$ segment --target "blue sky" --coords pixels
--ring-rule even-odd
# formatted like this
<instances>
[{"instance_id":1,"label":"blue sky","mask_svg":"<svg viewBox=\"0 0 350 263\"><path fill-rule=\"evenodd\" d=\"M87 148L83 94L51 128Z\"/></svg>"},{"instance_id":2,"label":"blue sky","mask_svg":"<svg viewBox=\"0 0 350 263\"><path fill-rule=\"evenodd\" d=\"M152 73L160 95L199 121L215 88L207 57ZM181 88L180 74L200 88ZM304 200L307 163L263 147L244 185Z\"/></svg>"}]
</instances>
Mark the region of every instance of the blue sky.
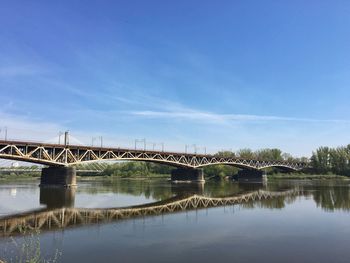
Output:
<instances>
[{"instance_id":1,"label":"blue sky","mask_svg":"<svg viewBox=\"0 0 350 263\"><path fill-rule=\"evenodd\" d=\"M75 138L84 143L90 143L92 136L104 135L105 143L132 147L134 138L146 138L148 142L164 142L167 150L184 150L184 144L196 144L200 147L206 146L209 152L226 149L277 147L296 156L309 155L319 145L334 146L348 144L350 140L350 103L350 1L113 1L3 1L0 6L0 127L8 126L9 138L49 139L57 135L58 131L68 129Z\"/></svg>"}]
</instances>

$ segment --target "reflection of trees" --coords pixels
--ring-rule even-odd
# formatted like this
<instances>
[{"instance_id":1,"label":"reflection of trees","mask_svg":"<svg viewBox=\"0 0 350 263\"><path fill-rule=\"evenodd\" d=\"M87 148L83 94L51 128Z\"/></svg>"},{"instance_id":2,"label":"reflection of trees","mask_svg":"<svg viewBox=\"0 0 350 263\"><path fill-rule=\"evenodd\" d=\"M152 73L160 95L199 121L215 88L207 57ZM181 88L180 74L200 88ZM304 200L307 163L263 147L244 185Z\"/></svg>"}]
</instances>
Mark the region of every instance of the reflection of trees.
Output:
<instances>
[{"instance_id":1,"label":"reflection of trees","mask_svg":"<svg viewBox=\"0 0 350 263\"><path fill-rule=\"evenodd\" d=\"M320 207L327 211L332 211L340 209L346 211L350 211L350 190L348 181L329 180L315 181L306 181L298 180L294 181L282 180L268 186L268 190L273 190L282 189L287 186L299 189L299 195L306 197L312 197L316 204ZM289 196L285 198L285 204L295 201L295 196ZM273 202L276 200L264 200L267 202Z\"/></svg>"},{"instance_id":2,"label":"reflection of trees","mask_svg":"<svg viewBox=\"0 0 350 263\"><path fill-rule=\"evenodd\" d=\"M300 189L299 190L301 196L314 198L313 199L318 206L327 211L342 210L346 211L350 211L350 190L348 181L338 180L330 180L304 181L300 180L287 182L286 183L282 180L276 183L273 187L269 187L269 191L270 190L278 188L282 188L284 184L289 184L289 186Z\"/></svg>"},{"instance_id":3,"label":"reflection of trees","mask_svg":"<svg viewBox=\"0 0 350 263\"><path fill-rule=\"evenodd\" d=\"M221 197L230 196L238 194L256 191L261 190L270 190L264 182L259 183L255 182L254 183L240 182L235 182L223 180L219 180L221 181L209 181L205 183L204 194L204 195L214 197ZM276 191L280 190L281 188L280 189L276 189Z\"/></svg>"},{"instance_id":4,"label":"reflection of trees","mask_svg":"<svg viewBox=\"0 0 350 263\"><path fill-rule=\"evenodd\" d=\"M127 194L137 196L143 195L148 198L151 197L156 200L163 200L175 196L179 196L196 194L214 197L222 197L254 191L261 189L265 189L265 186L261 184L246 184L235 183L228 181L209 181L204 184L195 183L181 184L176 184L163 180L144 180L122 179L104 179L100 180L96 180L92 181L88 184L84 184L78 187L77 191L92 194L107 193L107 192Z\"/></svg>"},{"instance_id":5,"label":"reflection of trees","mask_svg":"<svg viewBox=\"0 0 350 263\"><path fill-rule=\"evenodd\" d=\"M205 187L203 193L204 195L214 197L221 197L228 196L236 194L243 192L242 190L237 183L233 183L226 181L220 180L218 181L210 181L205 184Z\"/></svg>"},{"instance_id":6,"label":"reflection of trees","mask_svg":"<svg viewBox=\"0 0 350 263\"><path fill-rule=\"evenodd\" d=\"M91 182L91 187L86 187L78 188L78 191L80 191L91 194L107 193L120 193L127 194L135 196L140 196L142 195L148 198L151 197L156 200L161 200L169 198L173 196L170 184L156 180L134 180L112 179L108 179L106 180L98 180Z\"/></svg>"},{"instance_id":7,"label":"reflection of trees","mask_svg":"<svg viewBox=\"0 0 350 263\"><path fill-rule=\"evenodd\" d=\"M316 202L317 206L321 206L324 210L329 211L339 210L350 211L350 189L348 185L344 185L340 186L341 185L334 185L336 186L321 187L312 193L314 201Z\"/></svg>"},{"instance_id":8,"label":"reflection of trees","mask_svg":"<svg viewBox=\"0 0 350 263\"><path fill-rule=\"evenodd\" d=\"M287 204L291 204L292 203L296 200L297 196L296 195L292 196L281 196L276 198L263 200L259 202L258 201L258 206L264 208L276 209L280 209L284 208Z\"/></svg>"},{"instance_id":9,"label":"reflection of trees","mask_svg":"<svg viewBox=\"0 0 350 263\"><path fill-rule=\"evenodd\" d=\"M292 203L296 200L297 196L298 195L292 195L290 196L283 196L275 197L270 199L266 199L258 201L255 201L244 203L241 204L242 207L250 209L257 208L279 209L281 209L285 207L287 203L288 204Z\"/></svg>"},{"instance_id":10,"label":"reflection of trees","mask_svg":"<svg viewBox=\"0 0 350 263\"><path fill-rule=\"evenodd\" d=\"M259 190L278 191L282 191L293 188L299 190L299 195L312 197L318 206L328 211L332 211L339 209L350 211L350 189L347 182L330 180L320 181L283 180L271 183L264 184L240 183L221 180L222 181L209 181L204 184L174 184L164 180L149 180L115 179L104 179L91 182L91 185L82 185L76 190L79 192L84 192L92 194L105 193L109 192L127 194L137 196L143 196L157 200L164 200L176 196L180 196L196 194L214 197L226 197ZM296 196L293 195L246 203L242 206L249 208L257 207L275 209L279 209L283 208L290 203L295 202Z\"/></svg>"}]
</instances>

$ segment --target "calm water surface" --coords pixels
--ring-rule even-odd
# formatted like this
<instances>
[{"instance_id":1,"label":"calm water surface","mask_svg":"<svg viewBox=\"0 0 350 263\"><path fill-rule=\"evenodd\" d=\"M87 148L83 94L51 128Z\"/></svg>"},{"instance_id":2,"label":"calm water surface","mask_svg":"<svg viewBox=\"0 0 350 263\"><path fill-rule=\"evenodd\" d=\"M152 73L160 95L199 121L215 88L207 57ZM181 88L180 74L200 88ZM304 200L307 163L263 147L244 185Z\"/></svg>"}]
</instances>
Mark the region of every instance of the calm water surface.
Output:
<instances>
[{"instance_id":1,"label":"calm water surface","mask_svg":"<svg viewBox=\"0 0 350 263\"><path fill-rule=\"evenodd\" d=\"M20 253L20 246L31 238L39 239L41 254L48 259L53 258L56 250L60 252L59 262L241 262L350 262L350 181L277 181L264 183L210 182L203 184L173 184L164 180L145 181L137 180L111 180L105 179L93 181L79 181L76 189L58 189L38 188L38 182L12 182L0 183L0 221L6 219L17 220L22 217L18 213L29 215L36 213L48 212L63 208L90 208L111 208L142 205L160 201L165 204L176 199L186 198L194 194L211 197L222 197L237 196L262 190L274 193L294 189L298 191L293 194L246 202L233 205L188 210L149 216L142 216L107 222L98 220L82 225L72 225L63 229L48 229L44 227L37 233L31 235L5 234L8 229L1 229L0 242L0 260L15 260Z\"/></svg>"}]
</instances>

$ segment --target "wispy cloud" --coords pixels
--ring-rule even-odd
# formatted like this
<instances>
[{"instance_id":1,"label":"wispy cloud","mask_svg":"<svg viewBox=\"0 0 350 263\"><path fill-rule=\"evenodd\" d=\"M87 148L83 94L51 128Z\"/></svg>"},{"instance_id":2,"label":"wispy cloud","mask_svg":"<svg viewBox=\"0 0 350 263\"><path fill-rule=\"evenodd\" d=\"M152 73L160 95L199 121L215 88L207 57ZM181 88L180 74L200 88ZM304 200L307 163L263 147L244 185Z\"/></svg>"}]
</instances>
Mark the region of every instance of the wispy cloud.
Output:
<instances>
[{"instance_id":1,"label":"wispy cloud","mask_svg":"<svg viewBox=\"0 0 350 263\"><path fill-rule=\"evenodd\" d=\"M35 76L40 75L47 72L47 70L37 66L33 65L18 65L14 66L6 66L0 67L0 77L9 77L28 76Z\"/></svg>"},{"instance_id":2,"label":"wispy cloud","mask_svg":"<svg viewBox=\"0 0 350 263\"><path fill-rule=\"evenodd\" d=\"M69 140L70 144L87 145L91 144L92 137L96 138L99 136L103 136L103 142L104 146L132 147L134 138L130 138L130 134L122 134L91 131L91 129L75 129L71 130L69 126L53 121L48 121L38 118L33 118L29 116L25 116L16 114L10 114L0 111L0 140L4 139L6 135L8 140L14 140L37 141L51 143L57 143L59 140L59 133L69 130ZM61 141L62 143L62 136Z\"/></svg>"},{"instance_id":3,"label":"wispy cloud","mask_svg":"<svg viewBox=\"0 0 350 263\"><path fill-rule=\"evenodd\" d=\"M322 123L328 122L329 123L346 123L350 124L350 120L326 119L299 118L279 116L254 115L244 114L219 114L215 113L196 110L191 110L185 109L181 111L132 111L128 114L149 118L170 119L193 120L202 122L223 124L227 124L234 121L239 122L261 122L278 121L299 122Z\"/></svg>"},{"instance_id":4,"label":"wispy cloud","mask_svg":"<svg viewBox=\"0 0 350 263\"><path fill-rule=\"evenodd\" d=\"M182 104L179 102L142 93L136 93L129 97L125 97L122 95L117 95L105 90L103 95L79 90L73 88L69 91L96 100L97 97L104 101L116 102L117 101L137 109L135 110L98 110L84 109L84 111L89 111L92 115L95 111L97 116L102 116L102 112L106 119L110 117L115 118L116 114L122 113L127 115L152 119L174 119L186 121L194 121L204 123L229 125L234 123L253 122L258 123L265 122L292 122L315 123L331 123L350 124L350 120L338 119L326 119L304 118L284 116L268 115L240 114L223 114L195 109Z\"/></svg>"}]
</instances>

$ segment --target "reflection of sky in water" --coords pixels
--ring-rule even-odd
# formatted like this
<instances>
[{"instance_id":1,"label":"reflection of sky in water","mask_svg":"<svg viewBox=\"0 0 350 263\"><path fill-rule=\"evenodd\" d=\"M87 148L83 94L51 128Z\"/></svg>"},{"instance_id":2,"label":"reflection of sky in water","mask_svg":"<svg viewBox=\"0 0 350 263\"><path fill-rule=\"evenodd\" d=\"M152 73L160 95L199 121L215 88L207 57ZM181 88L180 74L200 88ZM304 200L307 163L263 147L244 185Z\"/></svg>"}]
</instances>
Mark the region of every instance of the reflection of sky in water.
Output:
<instances>
[{"instance_id":1,"label":"reflection of sky in water","mask_svg":"<svg viewBox=\"0 0 350 263\"><path fill-rule=\"evenodd\" d=\"M40 235L42 252L52 254L57 249L62 252L61 262L112 262L116 259L120 262L244 262L349 262L350 225L349 221L350 201L350 191L349 182L284 181L280 182L271 182L266 185L252 185L227 182L207 182L204 187L173 186L167 182L151 183L130 181L112 182L81 182L75 194L75 207L110 207L132 205L161 200L185 191L195 191L209 195L222 195L261 189L276 191L284 189L286 185L303 188L302 195L297 197L284 197L258 202L241 204L180 212L156 216L135 218L106 223L98 223L49 232L43 231ZM36 183L12 184L0 185L1 210L10 212L38 207L40 190ZM0 250L6 247L7 238L0 239ZM17 189L15 195L13 189Z\"/></svg>"},{"instance_id":2,"label":"reflection of sky in water","mask_svg":"<svg viewBox=\"0 0 350 263\"><path fill-rule=\"evenodd\" d=\"M143 196L134 196L125 194L113 193L99 193L98 196L78 192L75 199L75 207L84 208L105 208L112 207L129 206L138 204L147 203L155 201L155 200L151 198L147 198Z\"/></svg>"},{"instance_id":3,"label":"reflection of sky in water","mask_svg":"<svg viewBox=\"0 0 350 263\"><path fill-rule=\"evenodd\" d=\"M349 213L338 210L332 213L327 212L319 208L311 198L300 197L288 204L282 209L270 209L257 207L249 208L239 205L191 211L125 220L104 224L89 225L84 227L68 229L64 231L46 232L41 235L42 251L54 251L57 247L62 253L61 262L113 262L115 258L120 262L249 262L347 262L350 255L348 247L350 240L350 234Z\"/></svg>"},{"instance_id":4,"label":"reflection of sky in water","mask_svg":"<svg viewBox=\"0 0 350 263\"><path fill-rule=\"evenodd\" d=\"M143 194L135 195L111 192L108 188L104 189L100 192L91 192L91 190L95 190L100 187L97 183L95 187L93 183L80 183L75 192L75 197L74 206L81 208L102 208L134 205L156 201L157 200L151 197L147 197ZM40 204L39 198L40 196L40 187L38 187L38 182L20 182L16 183L0 184L0 216L18 213L46 207L46 205Z\"/></svg>"},{"instance_id":5,"label":"reflection of sky in water","mask_svg":"<svg viewBox=\"0 0 350 263\"><path fill-rule=\"evenodd\" d=\"M73 190L71 189L60 188L50 189L38 187L39 181L13 182L4 182L0 183L0 215L6 215L33 210L34 209L45 208L47 204L50 209L62 207L91 208L100 208L119 207L143 204L161 200L165 200L178 194L178 196L196 194L210 196L230 196L246 192L256 191L260 189L271 191L275 191L301 187L306 195L306 199L315 201L318 206L327 211L333 211L339 209L346 211L350 211L350 192L349 181L275 181L261 184L257 183L238 183L227 181L217 182L209 181L204 184L173 184L164 180L140 181L142 180L101 180L90 181L78 181L78 187ZM288 200L283 198L269 201L265 207L278 208L283 208Z\"/></svg>"},{"instance_id":6,"label":"reflection of sky in water","mask_svg":"<svg viewBox=\"0 0 350 263\"><path fill-rule=\"evenodd\" d=\"M39 200L39 194L40 190L37 182L30 182L28 183L4 184L0 184L0 216L3 215L21 212L34 209L40 208L44 208L46 206L40 205Z\"/></svg>"}]
</instances>

